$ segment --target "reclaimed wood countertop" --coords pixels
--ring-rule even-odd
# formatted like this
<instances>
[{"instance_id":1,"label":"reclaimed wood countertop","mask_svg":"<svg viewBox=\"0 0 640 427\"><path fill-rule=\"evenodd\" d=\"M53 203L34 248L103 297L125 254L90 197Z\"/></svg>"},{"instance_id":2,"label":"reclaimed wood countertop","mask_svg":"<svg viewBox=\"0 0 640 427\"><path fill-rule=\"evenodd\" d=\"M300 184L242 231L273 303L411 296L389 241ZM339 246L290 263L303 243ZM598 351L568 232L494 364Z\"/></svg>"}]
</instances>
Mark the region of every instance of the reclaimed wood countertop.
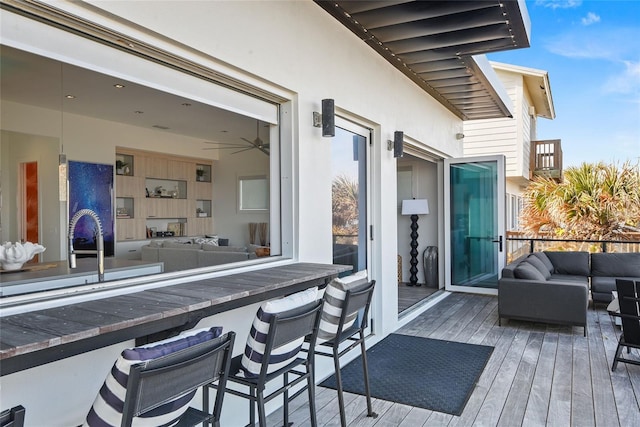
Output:
<instances>
[{"instance_id":1,"label":"reclaimed wood countertop","mask_svg":"<svg viewBox=\"0 0 640 427\"><path fill-rule=\"evenodd\" d=\"M323 286L339 274L350 270L352 266L308 263L294 263L284 265L172 285L126 294L46 309L0 317L0 375L5 375L124 341L160 333L171 329L193 327L202 318L262 301L296 292L314 286Z\"/></svg>"}]
</instances>

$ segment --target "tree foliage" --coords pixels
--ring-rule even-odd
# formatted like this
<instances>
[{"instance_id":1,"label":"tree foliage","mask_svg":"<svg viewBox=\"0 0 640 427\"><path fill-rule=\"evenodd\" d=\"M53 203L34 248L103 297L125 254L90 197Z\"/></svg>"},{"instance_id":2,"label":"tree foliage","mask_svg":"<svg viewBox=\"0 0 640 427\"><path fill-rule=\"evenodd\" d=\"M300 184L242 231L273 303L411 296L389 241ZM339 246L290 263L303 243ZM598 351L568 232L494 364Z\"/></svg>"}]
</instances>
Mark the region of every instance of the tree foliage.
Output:
<instances>
[{"instance_id":1,"label":"tree foliage","mask_svg":"<svg viewBox=\"0 0 640 427\"><path fill-rule=\"evenodd\" d=\"M531 182L524 193L525 204L520 221L527 232L537 234L550 231L559 237L582 239L619 239L623 233L631 231L640 231L640 167L626 162L622 166L600 163L594 164L584 163L577 167L570 167L565 170L562 183L546 178L538 178Z\"/></svg>"},{"instance_id":2,"label":"tree foliage","mask_svg":"<svg viewBox=\"0 0 640 427\"><path fill-rule=\"evenodd\" d=\"M333 233L339 235L357 234L358 228L358 183L345 175L340 175L335 177L332 183L332 201L333 223Z\"/></svg>"}]
</instances>

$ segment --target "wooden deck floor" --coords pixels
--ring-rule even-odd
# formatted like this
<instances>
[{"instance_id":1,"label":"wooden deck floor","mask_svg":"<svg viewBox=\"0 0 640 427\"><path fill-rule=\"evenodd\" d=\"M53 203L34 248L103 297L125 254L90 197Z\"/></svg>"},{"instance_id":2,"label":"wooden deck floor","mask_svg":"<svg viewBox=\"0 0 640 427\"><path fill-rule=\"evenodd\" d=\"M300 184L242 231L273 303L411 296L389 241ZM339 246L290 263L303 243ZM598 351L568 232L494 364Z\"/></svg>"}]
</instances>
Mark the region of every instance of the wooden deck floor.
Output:
<instances>
[{"instance_id":1,"label":"wooden deck floor","mask_svg":"<svg viewBox=\"0 0 640 427\"><path fill-rule=\"evenodd\" d=\"M640 366L620 364L614 373L610 368L620 331L602 306L589 308L588 335L585 339L582 327L567 327L515 321L504 321L498 327L497 298L493 297L464 294L452 294L401 329L396 333L495 346L494 351L461 417L374 399L374 410L380 415L376 420L365 416L366 404L363 396L348 394L346 409L350 426L602 426L640 426ZM336 392L317 386L317 417L320 426L339 426ZM299 426L309 426L308 408L305 394L292 403L290 421ZM280 411L269 417L269 425L281 425L282 417Z\"/></svg>"}]
</instances>

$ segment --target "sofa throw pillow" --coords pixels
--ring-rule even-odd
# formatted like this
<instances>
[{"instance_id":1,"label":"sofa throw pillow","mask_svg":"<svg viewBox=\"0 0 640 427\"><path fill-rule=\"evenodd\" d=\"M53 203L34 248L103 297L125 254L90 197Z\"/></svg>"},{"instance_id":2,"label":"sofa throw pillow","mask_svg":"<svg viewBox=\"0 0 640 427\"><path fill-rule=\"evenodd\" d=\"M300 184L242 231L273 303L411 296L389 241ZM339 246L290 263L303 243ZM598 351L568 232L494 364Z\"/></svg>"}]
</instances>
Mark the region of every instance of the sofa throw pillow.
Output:
<instances>
[{"instance_id":1,"label":"sofa throw pillow","mask_svg":"<svg viewBox=\"0 0 640 427\"><path fill-rule=\"evenodd\" d=\"M545 280L547 280L551 277L551 273L547 267L545 265L542 260L541 260L536 256L534 254L530 254L527 258L526 261L532 265L544 276Z\"/></svg>"},{"instance_id":2,"label":"sofa throw pillow","mask_svg":"<svg viewBox=\"0 0 640 427\"><path fill-rule=\"evenodd\" d=\"M123 350L113 366L97 396L86 418L84 426L121 426L126 388L131 365L145 361L153 360L165 355L170 354L218 337L222 334L222 327L213 327L182 332L179 336L142 346ZM195 390L175 400L162 405L134 419L132 424L137 427L151 427L163 425L174 425L186 411L196 391Z\"/></svg>"},{"instance_id":3,"label":"sofa throw pillow","mask_svg":"<svg viewBox=\"0 0 640 427\"><path fill-rule=\"evenodd\" d=\"M328 341L334 338L337 334L339 321L342 314L342 309L344 301L346 297L346 292L350 290L352 291L361 289L369 283L367 276L367 271L364 270L346 277L333 279L326 288L323 296L324 301L319 328L318 337L318 342ZM344 323L343 330L350 328L356 320L358 313L349 313Z\"/></svg>"},{"instance_id":4,"label":"sofa throw pillow","mask_svg":"<svg viewBox=\"0 0 640 427\"><path fill-rule=\"evenodd\" d=\"M547 255L543 252L534 252L530 255L532 255L539 259L543 264L548 271L552 274L554 270L554 266L551 262Z\"/></svg>"},{"instance_id":5,"label":"sofa throw pillow","mask_svg":"<svg viewBox=\"0 0 640 427\"><path fill-rule=\"evenodd\" d=\"M218 236L214 236L210 237L197 237L193 239L193 242L197 244L208 245L218 246Z\"/></svg>"},{"instance_id":6,"label":"sofa throw pillow","mask_svg":"<svg viewBox=\"0 0 640 427\"><path fill-rule=\"evenodd\" d=\"M515 278L532 280L546 281L546 280L542 273L531 264L527 261L522 261L514 270L514 274Z\"/></svg>"},{"instance_id":7,"label":"sofa throw pillow","mask_svg":"<svg viewBox=\"0 0 640 427\"><path fill-rule=\"evenodd\" d=\"M282 298L265 302L258 309L249 334L241 361L241 369L245 378L254 378L259 375L265 349L267 336L269 332L269 323L273 315L279 313L304 306L317 300L318 289L316 287ZM268 373L274 372L292 362L297 357L305 338L301 338L282 346L272 349L271 356L268 362Z\"/></svg>"}]
</instances>

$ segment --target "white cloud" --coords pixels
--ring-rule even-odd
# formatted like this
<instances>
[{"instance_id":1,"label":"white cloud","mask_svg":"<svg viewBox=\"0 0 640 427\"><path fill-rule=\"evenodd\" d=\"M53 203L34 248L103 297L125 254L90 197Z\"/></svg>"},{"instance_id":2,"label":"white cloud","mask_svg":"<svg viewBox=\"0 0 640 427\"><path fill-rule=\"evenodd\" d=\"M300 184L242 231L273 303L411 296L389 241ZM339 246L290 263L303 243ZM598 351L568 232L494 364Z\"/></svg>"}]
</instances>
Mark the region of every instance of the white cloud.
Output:
<instances>
[{"instance_id":1,"label":"white cloud","mask_svg":"<svg viewBox=\"0 0 640 427\"><path fill-rule=\"evenodd\" d=\"M625 67L619 74L611 76L605 81L604 88L604 92L611 93L632 94L640 91L640 62L628 61L622 61ZM637 98L631 101L634 102L638 102Z\"/></svg>"},{"instance_id":2,"label":"white cloud","mask_svg":"<svg viewBox=\"0 0 640 427\"><path fill-rule=\"evenodd\" d=\"M610 28L598 27L598 29L578 29L560 34L556 34L544 40L545 48L552 53L569 58L599 59L617 62L623 62L629 58L638 58L640 54L640 45L631 41L640 39L640 28Z\"/></svg>"},{"instance_id":3,"label":"white cloud","mask_svg":"<svg viewBox=\"0 0 640 427\"><path fill-rule=\"evenodd\" d=\"M599 22L600 22L600 16L592 12L589 12L585 18L584 16L581 20L582 24L586 26Z\"/></svg>"},{"instance_id":4,"label":"white cloud","mask_svg":"<svg viewBox=\"0 0 640 427\"><path fill-rule=\"evenodd\" d=\"M582 0L536 0L536 5L545 7L553 9L563 9L576 8L582 5Z\"/></svg>"},{"instance_id":5,"label":"white cloud","mask_svg":"<svg viewBox=\"0 0 640 427\"><path fill-rule=\"evenodd\" d=\"M640 28L606 28L602 26L588 28L582 28L555 35L545 41L545 48L552 53L568 58L579 60L595 60L605 61L613 65L603 67L610 75L600 77L603 92L610 93L626 94L636 96L632 102L637 101L637 94L640 90L640 44L631 42L640 39ZM575 62L576 69L582 66L600 66L595 63L587 63Z\"/></svg>"}]
</instances>

